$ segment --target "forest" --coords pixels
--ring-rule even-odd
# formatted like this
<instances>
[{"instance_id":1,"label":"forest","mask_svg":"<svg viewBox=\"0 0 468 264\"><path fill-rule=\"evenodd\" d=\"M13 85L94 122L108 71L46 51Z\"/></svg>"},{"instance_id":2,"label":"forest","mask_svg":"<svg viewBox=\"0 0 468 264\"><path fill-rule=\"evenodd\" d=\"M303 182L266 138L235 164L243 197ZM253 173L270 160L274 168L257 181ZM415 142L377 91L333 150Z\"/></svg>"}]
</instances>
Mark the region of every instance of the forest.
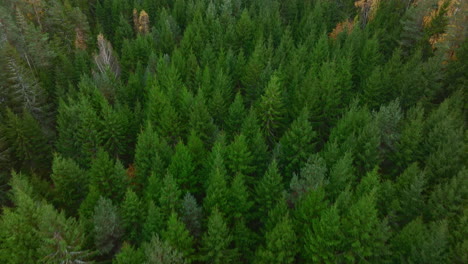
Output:
<instances>
[{"instance_id":1,"label":"forest","mask_svg":"<svg viewBox=\"0 0 468 264\"><path fill-rule=\"evenodd\" d=\"M0 0L0 264L58 263L65 264L103 263L128 264L220 264L239 263L272 264L313 263L468 264L468 134L467 130L468 44L466 39L468 23L468 1L450 0Z\"/></svg>"}]
</instances>

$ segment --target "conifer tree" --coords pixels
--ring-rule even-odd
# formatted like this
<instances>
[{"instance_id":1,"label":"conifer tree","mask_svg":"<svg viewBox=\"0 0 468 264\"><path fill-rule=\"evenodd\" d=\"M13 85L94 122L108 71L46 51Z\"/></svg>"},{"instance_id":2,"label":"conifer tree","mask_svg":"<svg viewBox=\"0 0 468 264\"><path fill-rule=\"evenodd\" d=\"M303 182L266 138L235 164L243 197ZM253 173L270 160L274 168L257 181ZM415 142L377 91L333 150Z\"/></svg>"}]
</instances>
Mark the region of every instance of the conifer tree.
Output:
<instances>
[{"instance_id":1,"label":"conifer tree","mask_svg":"<svg viewBox=\"0 0 468 264\"><path fill-rule=\"evenodd\" d=\"M137 244L141 231L141 225L143 213L141 206L141 203L137 195L129 188L128 188L123 201L120 209L122 220L122 227L125 232L124 237L127 240L133 243L133 244Z\"/></svg>"},{"instance_id":2,"label":"conifer tree","mask_svg":"<svg viewBox=\"0 0 468 264\"><path fill-rule=\"evenodd\" d=\"M175 212L172 212L167 222L166 226L166 230L162 232L162 238L167 241L169 245L181 253L189 263L192 257L193 251L193 240L190 234L185 225L179 218Z\"/></svg>"},{"instance_id":3,"label":"conifer tree","mask_svg":"<svg viewBox=\"0 0 468 264\"><path fill-rule=\"evenodd\" d=\"M249 192L245 183L243 174L236 174L232 181L230 188L228 192L229 197L228 200L228 204L230 204L229 209L229 217L236 220L241 219L249 219L249 212L252 206L252 202L249 198Z\"/></svg>"},{"instance_id":4,"label":"conifer tree","mask_svg":"<svg viewBox=\"0 0 468 264\"><path fill-rule=\"evenodd\" d=\"M143 239L147 242L151 241L152 237L156 235L160 235L163 228L163 216L159 207L155 205L154 201L149 201L151 202L148 202L146 218L143 224L142 233Z\"/></svg>"},{"instance_id":5,"label":"conifer tree","mask_svg":"<svg viewBox=\"0 0 468 264\"><path fill-rule=\"evenodd\" d=\"M104 197L108 198L115 202L120 202L124 196L126 187L125 185L127 176L126 172L121 162L119 161L114 162L109 156L108 153L101 149L97 150L96 158L92 162L91 167L88 173L90 180L90 185L96 188L100 195Z\"/></svg>"},{"instance_id":6,"label":"conifer tree","mask_svg":"<svg viewBox=\"0 0 468 264\"><path fill-rule=\"evenodd\" d=\"M303 254L304 260L312 262L331 263L337 260L340 253L342 242L344 238L341 229L340 215L336 206L325 209L320 215L320 217L313 219L309 227L305 231Z\"/></svg>"},{"instance_id":7,"label":"conifer tree","mask_svg":"<svg viewBox=\"0 0 468 264\"><path fill-rule=\"evenodd\" d=\"M192 236L196 237L200 236L201 232L202 209L197 203L196 199L188 192L184 197L182 204L182 214L181 219L185 224L186 227L190 232Z\"/></svg>"},{"instance_id":8,"label":"conifer tree","mask_svg":"<svg viewBox=\"0 0 468 264\"><path fill-rule=\"evenodd\" d=\"M227 167L232 175L238 174L249 175L252 171L252 167L251 165L253 160L250 152L247 146L247 141L244 135L241 134L236 136L231 144L227 147L226 152L226 163Z\"/></svg>"},{"instance_id":9,"label":"conifer tree","mask_svg":"<svg viewBox=\"0 0 468 264\"><path fill-rule=\"evenodd\" d=\"M278 75L274 74L271 78L267 86L263 95L261 96L258 111L261 120L262 126L263 131L269 143L273 144L280 135L284 114L283 104L282 99L281 92L281 84Z\"/></svg>"},{"instance_id":10,"label":"conifer tree","mask_svg":"<svg viewBox=\"0 0 468 264\"><path fill-rule=\"evenodd\" d=\"M121 220L119 216L117 207L113 205L111 200L101 197L98 201L94 210L93 220L94 226L94 239L95 245L101 254L110 254L118 248L120 244L120 240L123 234L123 232L121 224Z\"/></svg>"},{"instance_id":11,"label":"conifer tree","mask_svg":"<svg viewBox=\"0 0 468 264\"><path fill-rule=\"evenodd\" d=\"M175 148L175 152L172 158L168 168L168 172L175 177L179 187L184 191L194 192L198 184L196 176L194 172L194 168L193 159L191 154L187 146L180 142L179 142Z\"/></svg>"},{"instance_id":12,"label":"conifer tree","mask_svg":"<svg viewBox=\"0 0 468 264\"><path fill-rule=\"evenodd\" d=\"M127 243L124 243L118 254L116 254L114 262L118 264L136 264L141 263L145 261L145 257L142 248L136 248Z\"/></svg>"},{"instance_id":13,"label":"conifer tree","mask_svg":"<svg viewBox=\"0 0 468 264\"><path fill-rule=\"evenodd\" d=\"M79 206L86 196L88 189L88 180L85 171L78 166L71 158L64 158L57 154L56 154L53 161L51 178L53 181L55 189L55 200L58 205L66 210L69 215L76 216Z\"/></svg>"},{"instance_id":14,"label":"conifer tree","mask_svg":"<svg viewBox=\"0 0 468 264\"><path fill-rule=\"evenodd\" d=\"M229 249L230 245L232 241L232 237L223 217L219 211L216 207L211 210L211 214L208 220L208 229L202 238L201 247L201 254L202 252L201 260L207 263L221 264L222 263L232 263L233 258L234 254L233 250Z\"/></svg>"},{"instance_id":15,"label":"conifer tree","mask_svg":"<svg viewBox=\"0 0 468 264\"><path fill-rule=\"evenodd\" d=\"M135 182L140 189L147 183L147 179L154 173L155 177L160 176L164 171L164 165L163 160L159 153L161 141L157 134L153 129L152 124L147 124L146 128L141 131L138 137L137 143L135 149L135 170L136 168L135 177L136 177Z\"/></svg>"},{"instance_id":16,"label":"conifer tree","mask_svg":"<svg viewBox=\"0 0 468 264\"><path fill-rule=\"evenodd\" d=\"M159 203L161 208L161 212L165 219L170 216L171 212L173 211L177 212L180 204L181 192L174 177L168 172L164 178L160 196Z\"/></svg>"},{"instance_id":17,"label":"conifer tree","mask_svg":"<svg viewBox=\"0 0 468 264\"><path fill-rule=\"evenodd\" d=\"M235 132L238 132L242 124L247 112L245 108L242 95L238 92L235 96L234 100L230 106L228 110L228 114L225 122L226 124L226 128L227 134L231 136L235 134Z\"/></svg>"},{"instance_id":18,"label":"conifer tree","mask_svg":"<svg viewBox=\"0 0 468 264\"><path fill-rule=\"evenodd\" d=\"M217 151L213 153L214 157L213 163L211 166L210 172L206 188L206 196L203 202L203 206L206 212L210 213L216 206L220 212L226 213L227 208L228 196L227 179L226 170L224 164L223 158L220 153Z\"/></svg>"},{"instance_id":19,"label":"conifer tree","mask_svg":"<svg viewBox=\"0 0 468 264\"><path fill-rule=\"evenodd\" d=\"M280 141L281 155L281 163L286 175L291 175L298 172L307 161L308 157L313 153L317 133L313 130L308 118L308 113L305 108L296 120L292 123L290 127L283 136Z\"/></svg>"},{"instance_id":20,"label":"conifer tree","mask_svg":"<svg viewBox=\"0 0 468 264\"><path fill-rule=\"evenodd\" d=\"M143 247L145 253L145 257L148 264L185 264L186 262L183 257L182 253L181 253L170 246L168 242L162 240L157 236L153 236L150 242L145 244Z\"/></svg>"},{"instance_id":21,"label":"conifer tree","mask_svg":"<svg viewBox=\"0 0 468 264\"><path fill-rule=\"evenodd\" d=\"M276 225L273 229L267 232L265 246L260 247L256 254L255 259L255 263L294 263L295 256L298 250L297 245L297 238L294 229L292 221L290 219L288 213L287 215L282 216L280 221Z\"/></svg>"},{"instance_id":22,"label":"conifer tree","mask_svg":"<svg viewBox=\"0 0 468 264\"><path fill-rule=\"evenodd\" d=\"M274 159L270 164L266 172L255 187L255 200L257 209L256 210L260 219L266 219L269 211L273 209L276 204L281 199L284 188L281 175L278 170L277 164Z\"/></svg>"}]
</instances>

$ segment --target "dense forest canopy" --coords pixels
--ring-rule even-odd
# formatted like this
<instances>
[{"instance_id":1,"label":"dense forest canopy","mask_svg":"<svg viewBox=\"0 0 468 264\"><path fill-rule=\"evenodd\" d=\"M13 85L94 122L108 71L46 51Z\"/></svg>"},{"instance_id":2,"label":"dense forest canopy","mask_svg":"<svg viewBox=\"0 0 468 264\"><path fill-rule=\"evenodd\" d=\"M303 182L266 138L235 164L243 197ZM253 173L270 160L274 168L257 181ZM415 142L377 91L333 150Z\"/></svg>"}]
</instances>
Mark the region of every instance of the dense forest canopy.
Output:
<instances>
[{"instance_id":1,"label":"dense forest canopy","mask_svg":"<svg viewBox=\"0 0 468 264\"><path fill-rule=\"evenodd\" d=\"M409 263L468 263L468 193L466 88L468 84L467 1L455 0L27 0L1 0L0 9L0 263L121 263L223 263Z\"/></svg>"}]
</instances>

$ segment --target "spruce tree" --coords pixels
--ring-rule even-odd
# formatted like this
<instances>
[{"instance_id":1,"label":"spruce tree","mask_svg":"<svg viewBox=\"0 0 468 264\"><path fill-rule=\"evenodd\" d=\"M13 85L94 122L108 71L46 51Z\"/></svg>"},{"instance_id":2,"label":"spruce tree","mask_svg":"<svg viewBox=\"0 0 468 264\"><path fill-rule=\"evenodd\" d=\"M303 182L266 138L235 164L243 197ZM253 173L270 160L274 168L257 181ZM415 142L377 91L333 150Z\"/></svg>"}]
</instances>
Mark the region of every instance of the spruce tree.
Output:
<instances>
[{"instance_id":1,"label":"spruce tree","mask_svg":"<svg viewBox=\"0 0 468 264\"><path fill-rule=\"evenodd\" d=\"M184 191L192 192L196 191L196 187L198 184L196 176L194 172L194 168L193 159L191 154L187 146L180 142L179 142L175 148L175 152L168 167L168 172L175 177L179 187Z\"/></svg>"},{"instance_id":2,"label":"spruce tree","mask_svg":"<svg viewBox=\"0 0 468 264\"><path fill-rule=\"evenodd\" d=\"M199 237L201 233L201 224L203 215L202 214L202 209L197 203L196 199L188 192L184 197L182 203L182 214L181 219L185 224L186 228L190 231L191 235L195 237Z\"/></svg>"},{"instance_id":3,"label":"spruce tree","mask_svg":"<svg viewBox=\"0 0 468 264\"><path fill-rule=\"evenodd\" d=\"M161 212L165 220L170 215L172 211L178 211L180 204L181 192L174 177L168 172L164 178L162 187L159 200L159 204L161 208Z\"/></svg>"},{"instance_id":4,"label":"spruce tree","mask_svg":"<svg viewBox=\"0 0 468 264\"><path fill-rule=\"evenodd\" d=\"M128 188L123 201L120 208L122 223L123 230L125 230L124 239L128 240L134 244L138 244L139 239L141 232L141 226L143 213L140 200L139 199L135 192Z\"/></svg>"},{"instance_id":5,"label":"spruce tree","mask_svg":"<svg viewBox=\"0 0 468 264\"><path fill-rule=\"evenodd\" d=\"M272 230L268 231L265 238L266 238L265 246L261 246L257 252L255 258L255 263L294 263L295 257L297 253L298 249L297 243L297 239L292 221L290 219L288 214L287 214L283 216L282 215L281 219Z\"/></svg>"},{"instance_id":6,"label":"spruce tree","mask_svg":"<svg viewBox=\"0 0 468 264\"><path fill-rule=\"evenodd\" d=\"M88 189L88 180L85 171L78 166L71 158L64 158L57 154L56 154L53 161L51 178L54 184L55 201L60 207L65 209L69 215L76 216L79 206L86 196Z\"/></svg>"},{"instance_id":7,"label":"spruce tree","mask_svg":"<svg viewBox=\"0 0 468 264\"><path fill-rule=\"evenodd\" d=\"M279 142L280 142L281 154L281 166L284 170L286 175L291 175L294 173L298 173L314 150L317 133L313 130L308 118L308 113L305 108L296 120L292 123Z\"/></svg>"},{"instance_id":8,"label":"spruce tree","mask_svg":"<svg viewBox=\"0 0 468 264\"><path fill-rule=\"evenodd\" d=\"M179 218L175 212L172 212L167 222L166 226L166 230L162 232L162 238L172 247L181 253L188 262L190 262L194 250L193 247L193 240L190 234L185 225Z\"/></svg>"},{"instance_id":9,"label":"spruce tree","mask_svg":"<svg viewBox=\"0 0 468 264\"><path fill-rule=\"evenodd\" d=\"M151 200L148 204L147 209L146 218L143 224L142 231L142 236L144 241L149 242L152 238L152 237L156 235L160 235L162 231L164 223L163 220L163 216L159 207L155 205L156 204L152 201Z\"/></svg>"},{"instance_id":10,"label":"spruce tree","mask_svg":"<svg viewBox=\"0 0 468 264\"><path fill-rule=\"evenodd\" d=\"M263 219L263 223L268 216L268 212L273 209L277 202L281 199L284 188L281 175L278 169L277 164L274 159L270 164L265 174L264 175L255 187L255 200L257 209L256 209L259 219Z\"/></svg>"},{"instance_id":11,"label":"spruce tree","mask_svg":"<svg viewBox=\"0 0 468 264\"><path fill-rule=\"evenodd\" d=\"M202 238L201 245L201 254L202 254L200 259L206 263L220 264L223 263L231 263L233 259L234 254L233 250L229 248L232 241L232 237L223 217L219 211L216 207L211 210L211 214L208 220L208 229Z\"/></svg>"},{"instance_id":12,"label":"spruce tree","mask_svg":"<svg viewBox=\"0 0 468 264\"><path fill-rule=\"evenodd\" d=\"M279 77L276 73L271 78L267 86L263 95L261 96L258 108L258 112L261 120L262 126L263 131L269 143L272 144L275 142L280 135L284 116L284 112L281 92L281 85Z\"/></svg>"}]
</instances>

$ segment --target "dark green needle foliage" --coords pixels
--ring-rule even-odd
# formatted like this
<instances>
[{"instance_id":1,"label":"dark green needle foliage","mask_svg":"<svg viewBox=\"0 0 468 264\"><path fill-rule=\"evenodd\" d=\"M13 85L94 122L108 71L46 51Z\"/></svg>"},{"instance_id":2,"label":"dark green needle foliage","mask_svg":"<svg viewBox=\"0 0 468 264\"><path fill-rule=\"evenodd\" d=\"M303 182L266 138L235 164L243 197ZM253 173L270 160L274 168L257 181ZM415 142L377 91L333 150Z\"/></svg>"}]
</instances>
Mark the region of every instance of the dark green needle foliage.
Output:
<instances>
[{"instance_id":1,"label":"dark green needle foliage","mask_svg":"<svg viewBox=\"0 0 468 264\"><path fill-rule=\"evenodd\" d=\"M467 263L468 154L467 111L467 46L466 0L226 0L220 1L198 0L5 0L0 2L0 263L12 264L35 263L172 263L331 263Z\"/></svg>"}]
</instances>

